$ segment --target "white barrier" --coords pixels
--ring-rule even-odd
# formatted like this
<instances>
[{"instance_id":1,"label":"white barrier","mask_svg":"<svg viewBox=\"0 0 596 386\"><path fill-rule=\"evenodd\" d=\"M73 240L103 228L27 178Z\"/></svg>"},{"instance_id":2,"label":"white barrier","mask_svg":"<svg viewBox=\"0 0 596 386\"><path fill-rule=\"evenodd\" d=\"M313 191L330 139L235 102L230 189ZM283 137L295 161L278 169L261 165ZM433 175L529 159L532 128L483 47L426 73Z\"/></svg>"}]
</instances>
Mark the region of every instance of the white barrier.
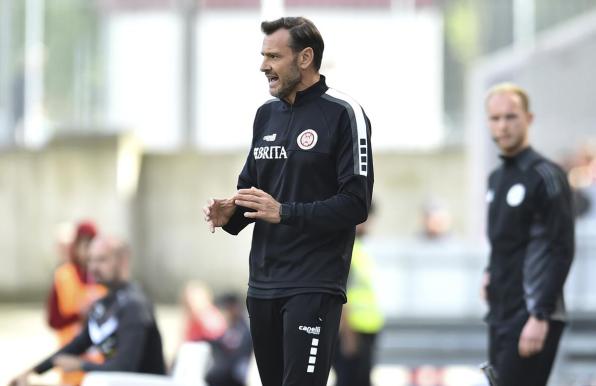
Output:
<instances>
[{"instance_id":1,"label":"white barrier","mask_svg":"<svg viewBox=\"0 0 596 386\"><path fill-rule=\"evenodd\" d=\"M81 386L206 386L204 379L207 363L210 357L210 348L208 344L203 342L193 342L191 343L184 343L179 350L171 376L166 376L125 372L91 372L86 375Z\"/></svg>"}]
</instances>

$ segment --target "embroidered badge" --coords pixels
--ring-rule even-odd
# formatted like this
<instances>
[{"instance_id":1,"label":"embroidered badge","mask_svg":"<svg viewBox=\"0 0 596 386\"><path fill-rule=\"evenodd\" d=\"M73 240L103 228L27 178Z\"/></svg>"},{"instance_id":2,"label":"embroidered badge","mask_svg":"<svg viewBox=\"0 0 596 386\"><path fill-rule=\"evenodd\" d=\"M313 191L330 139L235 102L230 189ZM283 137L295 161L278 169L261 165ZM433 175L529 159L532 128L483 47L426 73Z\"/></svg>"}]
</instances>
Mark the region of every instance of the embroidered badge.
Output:
<instances>
[{"instance_id":1,"label":"embroidered badge","mask_svg":"<svg viewBox=\"0 0 596 386\"><path fill-rule=\"evenodd\" d=\"M525 197L525 187L521 184L519 183L514 185L509 189L506 200L509 205L509 206L514 207L519 206L523 201Z\"/></svg>"},{"instance_id":2,"label":"embroidered badge","mask_svg":"<svg viewBox=\"0 0 596 386\"><path fill-rule=\"evenodd\" d=\"M310 129L304 131L300 134L299 135L297 139L297 143L300 148L304 150L309 150L313 148L316 144L318 139L318 135L314 130Z\"/></svg>"}]
</instances>

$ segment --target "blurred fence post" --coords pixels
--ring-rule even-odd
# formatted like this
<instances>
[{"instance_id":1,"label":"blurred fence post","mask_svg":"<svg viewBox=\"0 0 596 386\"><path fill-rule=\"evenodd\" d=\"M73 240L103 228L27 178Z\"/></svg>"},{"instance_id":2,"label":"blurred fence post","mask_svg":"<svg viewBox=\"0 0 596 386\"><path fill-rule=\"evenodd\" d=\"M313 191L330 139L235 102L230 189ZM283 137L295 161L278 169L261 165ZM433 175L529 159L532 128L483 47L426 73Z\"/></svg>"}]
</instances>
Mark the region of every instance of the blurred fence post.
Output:
<instances>
[{"instance_id":1,"label":"blurred fence post","mask_svg":"<svg viewBox=\"0 0 596 386\"><path fill-rule=\"evenodd\" d=\"M0 65L0 146L10 145L14 140L14 136L12 132L14 126L13 117L12 88L12 68L13 70L12 40L13 16L14 8L13 0L4 0L0 2L0 58L2 58L2 65Z\"/></svg>"}]
</instances>

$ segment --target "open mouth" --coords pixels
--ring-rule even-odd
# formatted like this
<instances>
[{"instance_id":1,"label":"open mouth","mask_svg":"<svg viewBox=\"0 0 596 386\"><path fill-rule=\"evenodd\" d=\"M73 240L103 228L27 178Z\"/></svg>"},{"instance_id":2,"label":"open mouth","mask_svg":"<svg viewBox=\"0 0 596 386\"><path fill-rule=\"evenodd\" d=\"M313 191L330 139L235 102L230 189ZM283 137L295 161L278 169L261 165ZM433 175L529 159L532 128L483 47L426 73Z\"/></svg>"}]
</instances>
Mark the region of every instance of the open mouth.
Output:
<instances>
[{"instance_id":1,"label":"open mouth","mask_svg":"<svg viewBox=\"0 0 596 386\"><path fill-rule=\"evenodd\" d=\"M267 76L269 85L272 86L276 84L279 80L280 79L276 76Z\"/></svg>"}]
</instances>

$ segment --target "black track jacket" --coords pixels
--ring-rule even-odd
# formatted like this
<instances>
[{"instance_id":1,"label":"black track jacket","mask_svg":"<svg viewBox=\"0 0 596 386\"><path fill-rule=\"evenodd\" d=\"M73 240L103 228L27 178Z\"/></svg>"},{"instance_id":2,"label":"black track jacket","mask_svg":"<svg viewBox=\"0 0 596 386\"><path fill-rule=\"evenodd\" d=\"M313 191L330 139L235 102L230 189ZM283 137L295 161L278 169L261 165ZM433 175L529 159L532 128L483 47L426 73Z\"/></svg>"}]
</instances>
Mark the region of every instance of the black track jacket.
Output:
<instances>
[{"instance_id":1,"label":"black track jacket","mask_svg":"<svg viewBox=\"0 0 596 386\"><path fill-rule=\"evenodd\" d=\"M345 296L345 288L350 264L356 225L366 220L371 201L374 177L372 153L370 141L371 132L370 123L362 108L349 97L326 86L325 77L321 75L320 82L297 94L293 106L280 99L272 99L259 108L255 117L251 150L238 180L238 189L256 187L268 193L282 204L284 215L279 225L256 221L253 233L250 259L249 296L268 299L308 292L326 292ZM237 234L252 221L243 216L247 208L238 207L234 215L223 229L232 234Z\"/></svg>"},{"instance_id":2,"label":"black track jacket","mask_svg":"<svg viewBox=\"0 0 596 386\"><path fill-rule=\"evenodd\" d=\"M53 367L53 358L60 354L83 354L90 346L95 346L104 356L105 362L101 364L89 362L84 362L83 371L117 371L161 374L165 374L165 364L163 354L161 337L155 321L152 306L138 286L133 284L125 284L94 303L81 333L57 352L36 366L33 370L38 373L43 373Z\"/></svg>"},{"instance_id":3,"label":"black track jacket","mask_svg":"<svg viewBox=\"0 0 596 386\"><path fill-rule=\"evenodd\" d=\"M489 265L490 281L488 292L490 310L486 320L490 323L502 323L521 316L531 314L539 318L565 320L565 310L563 298L563 288L574 254L574 223L571 193L565 173L557 166L529 147L514 157L502 157L503 163L489 177L487 200L489 204L488 223L488 234L491 245L491 251Z\"/></svg>"}]
</instances>

